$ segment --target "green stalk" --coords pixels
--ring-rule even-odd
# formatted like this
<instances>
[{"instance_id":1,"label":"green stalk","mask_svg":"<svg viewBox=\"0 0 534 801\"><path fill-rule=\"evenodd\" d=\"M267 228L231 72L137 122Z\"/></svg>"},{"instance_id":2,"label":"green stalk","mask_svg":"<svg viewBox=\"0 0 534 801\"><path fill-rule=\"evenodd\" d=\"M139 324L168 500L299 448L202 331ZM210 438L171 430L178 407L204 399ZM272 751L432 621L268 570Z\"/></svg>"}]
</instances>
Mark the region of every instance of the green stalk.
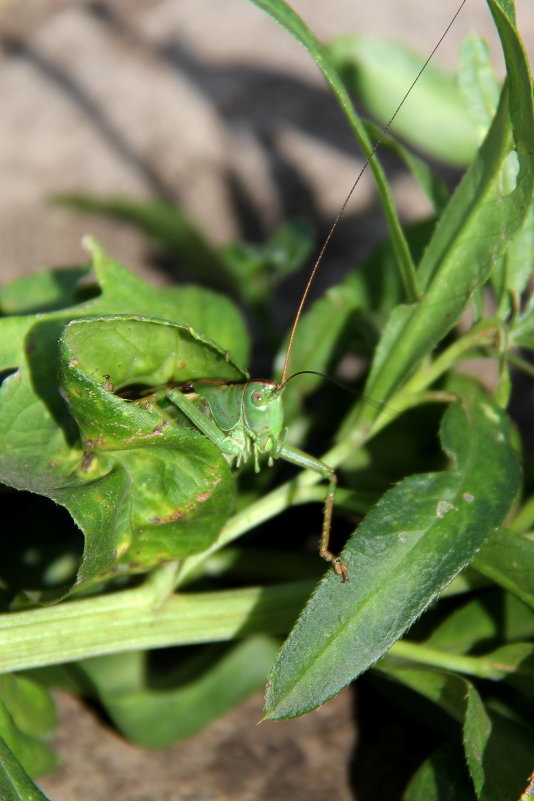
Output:
<instances>
[{"instance_id":1,"label":"green stalk","mask_svg":"<svg viewBox=\"0 0 534 801\"><path fill-rule=\"evenodd\" d=\"M408 641L401 640L395 643L388 652L388 656L397 657L422 664L455 672L475 676L481 678L499 680L505 675L517 671L517 665L513 663L509 665L503 664L502 661L495 662L492 654L481 656L469 656L447 652Z\"/></svg>"},{"instance_id":2,"label":"green stalk","mask_svg":"<svg viewBox=\"0 0 534 801\"><path fill-rule=\"evenodd\" d=\"M283 634L289 630L313 586L311 581L292 582L265 588L258 587L227 591L169 595L162 604L160 594L149 581L140 588L60 604L44 608L0 615L0 671L4 672L72 661L93 656L124 651L229 640L257 633Z\"/></svg>"}]
</instances>

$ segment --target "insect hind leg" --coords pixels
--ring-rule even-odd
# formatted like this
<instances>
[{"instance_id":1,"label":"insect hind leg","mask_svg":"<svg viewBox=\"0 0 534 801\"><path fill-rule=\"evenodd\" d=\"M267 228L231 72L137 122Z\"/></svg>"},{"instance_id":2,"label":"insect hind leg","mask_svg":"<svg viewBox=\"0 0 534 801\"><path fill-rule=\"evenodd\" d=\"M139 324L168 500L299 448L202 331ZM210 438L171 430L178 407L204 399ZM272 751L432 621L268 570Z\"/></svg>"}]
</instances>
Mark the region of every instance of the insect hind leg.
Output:
<instances>
[{"instance_id":1,"label":"insect hind leg","mask_svg":"<svg viewBox=\"0 0 534 801\"><path fill-rule=\"evenodd\" d=\"M328 483L328 489L325 502L319 552L321 557L331 564L333 570L337 575L342 577L343 582L347 582L349 578L348 568L340 558L331 552L329 548L332 519L337 481L336 473L329 465L292 446L281 444L276 453L276 458L281 458L302 468L312 470L319 473Z\"/></svg>"}]
</instances>

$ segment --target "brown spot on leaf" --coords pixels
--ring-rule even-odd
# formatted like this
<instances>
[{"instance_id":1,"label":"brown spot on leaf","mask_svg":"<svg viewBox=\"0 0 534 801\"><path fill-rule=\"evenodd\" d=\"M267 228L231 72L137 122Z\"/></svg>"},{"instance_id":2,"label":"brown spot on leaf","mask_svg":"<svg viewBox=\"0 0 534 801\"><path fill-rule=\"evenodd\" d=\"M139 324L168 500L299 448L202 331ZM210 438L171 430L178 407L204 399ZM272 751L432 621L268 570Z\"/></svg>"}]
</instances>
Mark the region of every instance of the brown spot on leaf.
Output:
<instances>
[{"instance_id":1,"label":"brown spot on leaf","mask_svg":"<svg viewBox=\"0 0 534 801\"><path fill-rule=\"evenodd\" d=\"M186 516L186 512L181 506L171 513L163 517L156 516L149 518L149 522L155 524L163 524L175 521L181 519Z\"/></svg>"},{"instance_id":2,"label":"brown spot on leaf","mask_svg":"<svg viewBox=\"0 0 534 801\"><path fill-rule=\"evenodd\" d=\"M79 364L79 360L75 358L72 358L69 362L68 366L71 368L77 367Z\"/></svg>"},{"instance_id":3,"label":"brown spot on leaf","mask_svg":"<svg viewBox=\"0 0 534 801\"><path fill-rule=\"evenodd\" d=\"M99 437L95 440L85 440L85 447L90 450L96 450L104 448L107 445L101 434Z\"/></svg>"},{"instance_id":4,"label":"brown spot on leaf","mask_svg":"<svg viewBox=\"0 0 534 801\"><path fill-rule=\"evenodd\" d=\"M107 391L111 393L113 393L115 389L113 383L111 383L109 374L104 374L103 378L104 376L105 381L100 384L101 387Z\"/></svg>"},{"instance_id":5,"label":"brown spot on leaf","mask_svg":"<svg viewBox=\"0 0 534 801\"><path fill-rule=\"evenodd\" d=\"M158 436L162 436L165 430L171 423L169 419L165 419L156 425L152 430L152 431L146 434L136 434L126 439L125 442L130 444L139 440L151 439Z\"/></svg>"},{"instance_id":6,"label":"brown spot on leaf","mask_svg":"<svg viewBox=\"0 0 534 801\"><path fill-rule=\"evenodd\" d=\"M94 453L88 452L84 454L81 466L81 471L85 473L89 471L91 465L94 458Z\"/></svg>"}]
</instances>

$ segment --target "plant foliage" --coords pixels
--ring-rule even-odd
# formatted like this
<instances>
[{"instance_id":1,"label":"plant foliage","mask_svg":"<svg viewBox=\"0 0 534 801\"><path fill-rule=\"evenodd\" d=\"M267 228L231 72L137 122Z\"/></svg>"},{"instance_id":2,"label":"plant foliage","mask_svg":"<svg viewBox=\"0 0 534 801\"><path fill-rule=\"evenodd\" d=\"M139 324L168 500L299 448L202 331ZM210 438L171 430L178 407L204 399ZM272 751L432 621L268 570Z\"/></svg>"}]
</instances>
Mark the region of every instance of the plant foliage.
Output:
<instances>
[{"instance_id":1,"label":"plant foliage","mask_svg":"<svg viewBox=\"0 0 534 801\"><path fill-rule=\"evenodd\" d=\"M345 399L314 375L295 380L284 390L289 442L306 450L331 445L322 458L340 474L336 519L346 518L354 529L342 553L351 577L346 585L329 570L313 590L321 567L319 560L253 539L228 548L238 537L292 507L325 500L317 474L305 472L284 482L277 470L236 474L217 447L171 404L150 400L153 389L202 379L244 382L251 343L241 314L228 298L198 286L153 288L130 273L89 238L90 265L24 278L0 289L0 475L5 503L15 503L24 490L28 507L46 497L59 506L31 516L19 542L6 530L1 576L0 786L5 799L39 798L29 778L55 765L45 740L56 724L47 687L60 685L96 697L125 736L147 747L162 747L194 733L265 683L270 666L265 712L267 718L290 718L316 708L370 668L382 684L410 693L443 712L442 746L416 772L405 790L405 801L437 799L517 799L527 785L534 749L534 538L534 483L529 462L522 473L521 419L514 423L508 410L517 375L533 376L528 354L534 347L534 306L529 292L534 236L534 119L532 83L511 0L487 0L503 46L508 76L501 89L490 70L486 45L473 36L463 45L457 82L433 68L427 72L414 114L426 117L422 126L399 118L397 131L404 141L384 140L406 163L435 207L433 218L403 229L377 155L370 161L389 227L389 239L304 313L291 358L291 370L325 370L335 375L354 356L368 364L364 385L353 379L361 400ZM274 328L270 294L307 259L313 240L303 223L286 223L264 246L236 243L217 249L176 208L163 204L80 197L62 199L80 211L115 215L145 231L171 258L187 258L205 275L211 267L263 323L268 341ZM309 51L333 92L365 154L370 156L377 125L358 117L351 92L369 102L379 119L390 115L390 71L405 84L415 56L398 47L384 59L384 42L348 36L325 47L284 0L253 0ZM431 144L431 154L468 168L451 197L409 145ZM156 677L147 658L148 648L205 644L191 653L184 647L173 669ZM474 357L498 364L498 376L491 389L460 371L460 362ZM286 346L281 344L273 362L280 365ZM425 121L434 106L437 129ZM318 407L340 410L325 418Z\"/></svg>"}]
</instances>

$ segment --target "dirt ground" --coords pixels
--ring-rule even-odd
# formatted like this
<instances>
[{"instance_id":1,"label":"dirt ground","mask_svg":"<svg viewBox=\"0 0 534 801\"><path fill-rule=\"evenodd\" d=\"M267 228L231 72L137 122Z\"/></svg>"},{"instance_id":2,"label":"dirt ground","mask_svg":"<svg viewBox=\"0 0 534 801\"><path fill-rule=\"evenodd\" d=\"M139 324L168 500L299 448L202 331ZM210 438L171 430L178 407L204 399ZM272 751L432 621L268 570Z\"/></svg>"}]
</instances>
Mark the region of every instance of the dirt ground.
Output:
<instances>
[{"instance_id":1,"label":"dirt ground","mask_svg":"<svg viewBox=\"0 0 534 801\"><path fill-rule=\"evenodd\" d=\"M218 243L244 234L261 237L290 215L303 214L324 226L331 221L354 177L359 161L340 113L326 95L318 69L289 36L247 0L114 0L28 0L19 3L0 0L0 178L0 282L50 266L74 264L86 259L79 241L90 230L114 257L160 284L168 280L149 260L146 240L125 225L76 215L50 202L55 195L72 192L166 198L180 203L203 230ZM261 716L261 697L255 697L187 743L154 754L126 744L95 713L68 696L57 697L63 725L55 742L65 766L39 784L54 801L101 801L266 800L288 801L356 798L349 770L356 743L352 694L348 690L319 711L293 722L256 724ZM298 0L292 4L323 39L345 32L369 32L401 39L428 53L451 17L457 0L436 4L421 0ZM352 262L385 230L368 177L361 183L342 232ZM459 41L473 28L495 44L491 19L482 0L470 0L436 60L452 68ZM395 188L405 220L421 214L427 207L404 175L396 174ZM533 0L515 0L527 44L534 44Z\"/></svg>"}]
</instances>

